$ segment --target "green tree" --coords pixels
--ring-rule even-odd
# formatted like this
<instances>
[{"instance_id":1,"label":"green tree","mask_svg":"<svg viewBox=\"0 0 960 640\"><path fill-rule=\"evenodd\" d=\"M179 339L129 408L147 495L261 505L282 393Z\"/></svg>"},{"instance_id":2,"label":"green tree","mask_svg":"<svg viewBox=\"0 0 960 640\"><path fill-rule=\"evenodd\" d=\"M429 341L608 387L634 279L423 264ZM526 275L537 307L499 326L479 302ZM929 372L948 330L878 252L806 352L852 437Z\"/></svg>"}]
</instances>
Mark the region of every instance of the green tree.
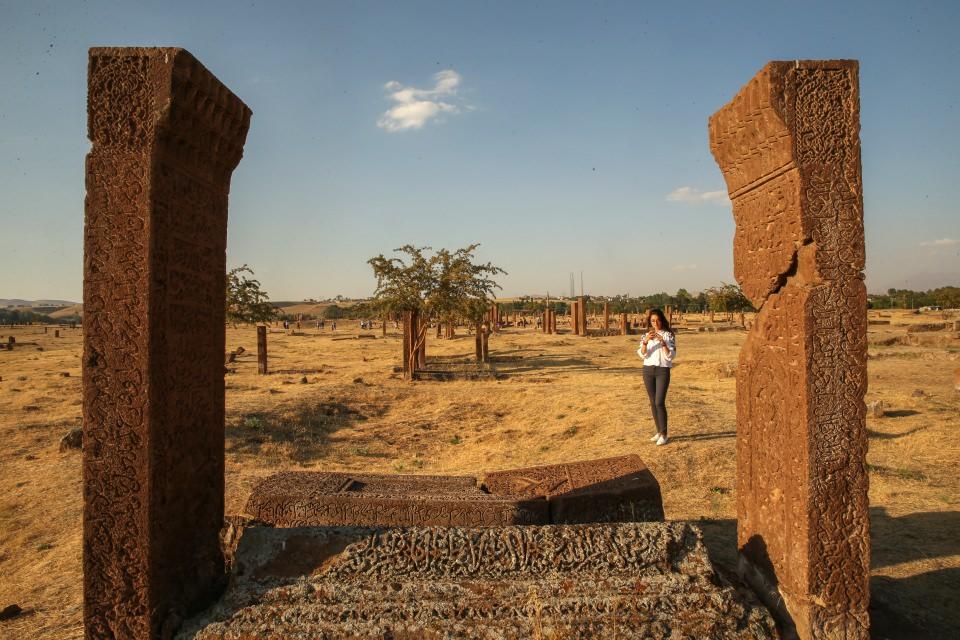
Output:
<instances>
[{"instance_id":1,"label":"green tree","mask_svg":"<svg viewBox=\"0 0 960 640\"><path fill-rule=\"evenodd\" d=\"M480 244L473 244L452 252L443 249L438 251L431 261L434 274L434 289L427 294L428 307L435 318L444 323L454 323L458 317L475 318L477 310L482 306L489 306L494 298L494 291L501 288L493 278L507 272L491 263L480 264L474 262L474 253Z\"/></svg>"},{"instance_id":2,"label":"green tree","mask_svg":"<svg viewBox=\"0 0 960 640\"><path fill-rule=\"evenodd\" d=\"M708 308L712 311L719 311L726 312L746 310L751 310L753 307L738 285L734 284L721 283L721 286L708 289L704 292L706 296Z\"/></svg>"},{"instance_id":3,"label":"green tree","mask_svg":"<svg viewBox=\"0 0 960 640\"><path fill-rule=\"evenodd\" d=\"M323 318L329 320L337 320L342 318L345 316L344 309L339 306L335 304L326 307L323 312Z\"/></svg>"},{"instance_id":4,"label":"green tree","mask_svg":"<svg viewBox=\"0 0 960 640\"><path fill-rule=\"evenodd\" d=\"M235 325L245 323L269 322L277 316L277 309L270 304L268 294L261 289L261 283L252 277L255 272L245 264L227 272L226 311L227 321Z\"/></svg>"},{"instance_id":5,"label":"green tree","mask_svg":"<svg viewBox=\"0 0 960 640\"><path fill-rule=\"evenodd\" d=\"M945 286L931 291L931 296L940 307L953 309L960 308L960 287L952 286Z\"/></svg>"},{"instance_id":6,"label":"green tree","mask_svg":"<svg viewBox=\"0 0 960 640\"><path fill-rule=\"evenodd\" d=\"M433 276L429 261L425 254L431 247L415 247L409 244L393 250L407 255L407 261L400 258L387 258L382 254L368 260L373 270L377 283L374 293L373 299L381 314L400 312L409 310L424 311L426 294L431 290Z\"/></svg>"},{"instance_id":7,"label":"green tree","mask_svg":"<svg viewBox=\"0 0 960 640\"><path fill-rule=\"evenodd\" d=\"M378 281L373 298L382 313L416 310L424 316L440 322L451 323L461 316L473 320L480 305L488 306L492 299L494 290L500 288L493 277L507 272L489 263L474 263L474 253L479 244L473 244L455 251L441 249L428 256L429 247L404 246L394 251L406 254L406 258L387 258L381 254L368 260Z\"/></svg>"}]
</instances>

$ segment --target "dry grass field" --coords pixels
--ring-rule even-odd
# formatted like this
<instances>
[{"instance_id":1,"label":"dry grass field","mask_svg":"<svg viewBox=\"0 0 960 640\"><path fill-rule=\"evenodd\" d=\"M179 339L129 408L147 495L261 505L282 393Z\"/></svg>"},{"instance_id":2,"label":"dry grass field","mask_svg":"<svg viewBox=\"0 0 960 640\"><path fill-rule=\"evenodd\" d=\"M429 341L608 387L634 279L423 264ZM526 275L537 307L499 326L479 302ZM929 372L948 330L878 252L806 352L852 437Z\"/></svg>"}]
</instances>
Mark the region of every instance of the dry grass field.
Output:
<instances>
[{"instance_id":1,"label":"dry grass field","mask_svg":"<svg viewBox=\"0 0 960 640\"><path fill-rule=\"evenodd\" d=\"M735 362L744 332L680 332L678 359L668 399L672 440L667 447L655 447L647 439L653 428L640 374L635 337L584 338L508 328L490 340L499 380L406 383L393 369L400 357L400 339L395 333L373 339L338 339L359 334L355 324L342 321L335 334L307 329L295 336L274 328L269 335L271 369L315 371L257 376L254 328L228 329L227 348L246 347L226 378L227 513L240 511L256 479L284 468L423 473L462 473L639 452L661 483L667 518L702 521L714 559L730 566L735 556L735 382L725 367ZM868 417L875 637L946 637L960 627L960 482L957 473L960 395L954 388L954 372L960 365L960 339L945 331L906 335L907 324L941 319L893 311L890 325L870 327L869 401L884 400L886 417ZM81 330L62 329L59 340L41 327L0 328L0 335L15 335L18 348L0 354L0 607L17 602L26 613L0 625L2 638L81 638L81 462L79 450L59 451L60 437L81 422ZM428 355L469 355L474 339L465 335L452 340L429 340Z\"/></svg>"}]
</instances>

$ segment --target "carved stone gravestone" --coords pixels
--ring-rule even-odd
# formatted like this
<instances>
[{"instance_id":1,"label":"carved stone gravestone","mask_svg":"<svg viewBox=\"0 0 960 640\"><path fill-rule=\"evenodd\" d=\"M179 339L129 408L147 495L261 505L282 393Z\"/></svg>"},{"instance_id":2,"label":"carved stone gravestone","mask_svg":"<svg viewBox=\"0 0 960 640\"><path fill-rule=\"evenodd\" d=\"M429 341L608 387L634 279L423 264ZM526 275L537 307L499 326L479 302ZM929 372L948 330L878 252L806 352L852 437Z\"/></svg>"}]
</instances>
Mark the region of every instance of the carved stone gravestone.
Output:
<instances>
[{"instance_id":1,"label":"carved stone gravestone","mask_svg":"<svg viewBox=\"0 0 960 640\"><path fill-rule=\"evenodd\" d=\"M266 478L255 487L246 506L246 515L260 522L278 526L500 526L523 524L659 521L665 517L659 484L637 455L485 473L480 479L470 476L430 476L319 472L282 472Z\"/></svg>"},{"instance_id":2,"label":"carved stone gravestone","mask_svg":"<svg viewBox=\"0 0 960 640\"><path fill-rule=\"evenodd\" d=\"M87 638L145 638L165 635L178 621L216 596L224 579L224 563L218 539L224 516L224 443L225 255L230 175L240 159L252 112L189 53L175 48L91 48L88 73L88 134L93 146L86 160L86 217L84 233L83 476L84 505L83 520L84 618Z\"/></svg>"},{"instance_id":3,"label":"carved stone gravestone","mask_svg":"<svg viewBox=\"0 0 960 640\"><path fill-rule=\"evenodd\" d=\"M854 61L769 62L709 123L711 150L724 175L735 215L734 273L745 294L759 310L742 349L737 377L738 533L742 572L803 638L868 638L869 549L864 392L866 388L866 294L863 280L864 242L859 132L858 62Z\"/></svg>"}]
</instances>

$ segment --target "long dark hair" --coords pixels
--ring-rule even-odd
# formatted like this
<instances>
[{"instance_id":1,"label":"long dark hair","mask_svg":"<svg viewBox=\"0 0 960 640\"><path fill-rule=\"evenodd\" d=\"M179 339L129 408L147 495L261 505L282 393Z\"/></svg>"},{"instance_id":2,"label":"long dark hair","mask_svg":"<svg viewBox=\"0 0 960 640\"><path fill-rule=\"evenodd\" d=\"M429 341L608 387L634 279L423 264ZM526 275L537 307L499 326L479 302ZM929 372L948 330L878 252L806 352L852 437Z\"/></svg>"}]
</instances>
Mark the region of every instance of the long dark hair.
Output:
<instances>
[{"instance_id":1,"label":"long dark hair","mask_svg":"<svg viewBox=\"0 0 960 640\"><path fill-rule=\"evenodd\" d=\"M662 310L658 308L655 308L650 310L647 316L647 327L652 326L650 320L655 314L659 317L661 324L661 330L672 334L673 333L668 320Z\"/></svg>"}]
</instances>

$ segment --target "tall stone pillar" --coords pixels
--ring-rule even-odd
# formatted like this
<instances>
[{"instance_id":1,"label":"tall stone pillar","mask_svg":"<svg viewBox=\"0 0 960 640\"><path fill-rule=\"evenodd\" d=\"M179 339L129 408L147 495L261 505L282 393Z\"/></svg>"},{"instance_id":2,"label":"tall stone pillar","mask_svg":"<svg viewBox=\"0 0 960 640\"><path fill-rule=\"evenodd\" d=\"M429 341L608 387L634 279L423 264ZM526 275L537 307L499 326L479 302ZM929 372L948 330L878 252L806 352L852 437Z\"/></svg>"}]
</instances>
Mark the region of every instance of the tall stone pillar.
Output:
<instances>
[{"instance_id":1,"label":"tall stone pillar","mask_svg":"<svg viewBox=\"0 0 960 640\"><path fill-rule=\"evenodd\" d=\"M710 148L725 177L735 220L734 273L746 296L759 310L741 352L737 378L738 536L742 573L802 638L868 638L869 547L864 393L866 389L866 294L863 280L864 242L859 132L858 62L854 61L794 61L769 63L709 120Z\"/></svg>"},{"instance_id":2,"label":"tall stone pillar","mask_svg":"<svg viewBox=\"0 0 960 640\"><path fill-rule=\"evenodd\" d=\"M416 369L422 369L426 367L426 339L429 326L427 319L417 314L418 320L416 324L418 328L416 335Z\"/></svg>"},{"instance_id":3,"label":"tall stone pillar","mask_svg":"<svg viewBox=\"0 0 960 640\"><path fill-rule=\"evenodd\" d=\"M402 327L403 331L402 346L403 352L402 357L404 373L407 380L412 379L418 368L419 362L419 341L421 328L420 317L418 311L412 310L405 310L402 314Z\"/></svg>"},{"instance_id":4,"label":"tall stone pillar","mask_svg":"<svg viewBox=\"0 0 960 640\"><path fill-rule=\"evenodd\" d=\"M265 376L268 372L267 335L267 327L264 325L257 325L257 347L258 369L258 374Z\"/></svg>"},{"instance_id":5,"label":"tall stone pillar","mask_svg":"<svg viewBox=\"0 0 960 640\"><path fill-rule=\"evenodd\" d=\"M587 323L586 306L583 297L579 298L577 303L578 321L579 335L583 336L587 336Z\"/></svg>"},{"instance_id":6,"label":"tall stone pillar","mask_svg":"<svg viewBox=\"0 0 960 640\"><path fill-rule=\"evenodd\" d=\"M604 331L609 330L609 303L604 301L603 308L603 327Z\"/></svg>"},{"instance_id":7,"label":"tall stone pillar","mask_svg":"<svg viewBox=\"0 0 960 640\"><path fill-rule=\"evenodd\" d=\"M629 335L629 322L627 313L620 313L620 331L621 335Z\"/></svg>"},{"instance_id":8,"label":"tall stone pillar","mask_svg":"<svg viewBox=\"0 0 960 640\"><path fill-rule=\"evenodd\" d=\"M189 53L175 48L91 48L88 69L88 136L93 146L87 156L84 242L83 467L83 549L84 621L86 638L158 638L172 631L176 623L216 597L224 579L224 563L218 537L224 517L224 384L225 316L227 208L231 174L241 157L252 112Z\"/></svg>"},{"instance_id":9,"label":"tall stone pillar","mask_svg":"<svg viewBox=\"0 0 960 640\"><path fill-rule=\"evenodd\" d=\"M483 361L483 351L482 347L483 343L482 330L482 324L478 323L475 326L475 360L479 363Z\"/></svg>"}]
</instances>

